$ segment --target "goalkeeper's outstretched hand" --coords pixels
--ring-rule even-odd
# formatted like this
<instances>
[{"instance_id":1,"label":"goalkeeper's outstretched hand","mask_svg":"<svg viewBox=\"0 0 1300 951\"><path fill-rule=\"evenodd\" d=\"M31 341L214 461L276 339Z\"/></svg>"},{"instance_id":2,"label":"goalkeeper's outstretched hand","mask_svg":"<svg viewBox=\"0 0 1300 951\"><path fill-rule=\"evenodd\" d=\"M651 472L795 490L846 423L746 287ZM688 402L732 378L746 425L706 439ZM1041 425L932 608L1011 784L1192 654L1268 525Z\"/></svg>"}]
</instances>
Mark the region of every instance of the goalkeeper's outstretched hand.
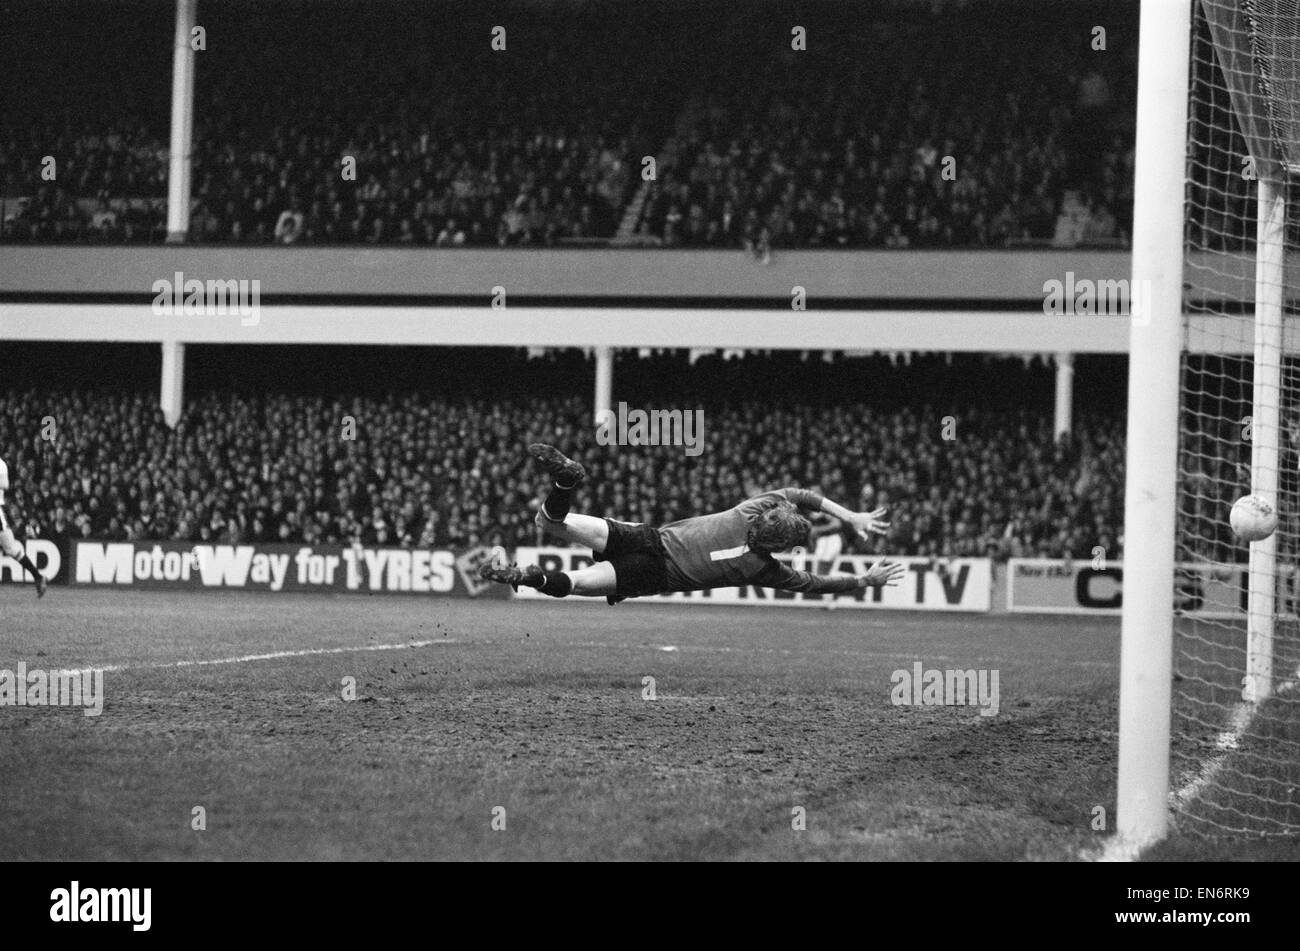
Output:
<instances>
[{"instance_id":1,"label":"goalkeeper's outstretched hand","mask_svg":"<svg viewBox=\"0 0 1300 951\"><path fill-rule=\"evenodd\" d=\"M888 560L881 560L869 568L865 575L858 577L860 587L878 587L895 586L900 584L905 572L905 566L897 562L892 562Z\"/></svg>"},{"instance_id":2,"label":"goalkeeper's outstretched hand","mask_svg":"<svg viewBox=\"0 0 1300 951\"><path fill-rule=\"evenodd\" d=\"M888 533L889 523L883 520L886 510L884 506L870 512L858 513L853 513L850 519L852 527L862 539L869 540L871 534L883 535Z\"/></svg>"}]
</instances>

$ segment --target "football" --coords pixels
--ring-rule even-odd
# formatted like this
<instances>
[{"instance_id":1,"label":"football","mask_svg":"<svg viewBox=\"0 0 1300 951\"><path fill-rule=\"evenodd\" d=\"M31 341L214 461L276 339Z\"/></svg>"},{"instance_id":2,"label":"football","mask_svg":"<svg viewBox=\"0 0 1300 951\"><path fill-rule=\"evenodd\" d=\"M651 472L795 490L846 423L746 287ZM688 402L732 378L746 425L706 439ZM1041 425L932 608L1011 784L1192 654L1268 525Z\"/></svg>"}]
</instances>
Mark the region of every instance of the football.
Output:
<instances>
[{"instance_id":1,"label":"football","mask_svg":"<svg viewBox=\"0 0 1300 951\"><path fill-rule=\"evenodd\" d=\"M1277 515L1273 504L1263 496L1252 494L1238 499L1233 505L1230 515L1230 525L1235 535L1244 541L1251 542L1262 540L1268 537L1275 531L1277 524Z\"/></svg>"}]
</instances>

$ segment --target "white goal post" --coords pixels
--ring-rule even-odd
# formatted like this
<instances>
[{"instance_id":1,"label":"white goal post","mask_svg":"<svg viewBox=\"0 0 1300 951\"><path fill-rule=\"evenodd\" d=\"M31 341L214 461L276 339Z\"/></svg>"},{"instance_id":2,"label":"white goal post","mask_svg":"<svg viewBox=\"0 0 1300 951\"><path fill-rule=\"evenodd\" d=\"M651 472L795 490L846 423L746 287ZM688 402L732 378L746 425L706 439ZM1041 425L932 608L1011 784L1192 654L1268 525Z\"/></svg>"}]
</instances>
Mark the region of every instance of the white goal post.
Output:
<instances>
[{"instance_id":1,"label":"white goal post","mask_svg":"<svg viewBox=\"0 0 1300 951\"><path fill-rule=\"evenodd\" d=\"M1132 288L1147 289L1147 313L1131 316L1125 492L1124 559L1125 571L1121 634L1121 667L1117 834L1136 847L1165 836L1168 824L1169 754L1171 703L1176 502L1182 301L1184 183L1192 0L1142 0L1139 31L1139 70L1135 158Z\"/></svg>"},{"instance_id":2,"label":"white goal post","mask_svg":"<svg viewBox=\"0 0 1300 951\"><path fill-rule=\"evenodd\" d=\"M1297 349L1287 330L1288 183L1300 148L1300 4L1280 0L1142 0L1140 27L1132 271L1134 299L1142 288L1151 306L1132 316L1127 439L1119 751L1116 842L1125 855L1166 836L1173 816L1181 828L1211 834L1300 835L1300 798L1293 795L1300 772L1300 706L1295 695L1296 604L1300 559L1296 528L1300 486L1293 470L1300 448L1300 373L1287 355ZM1249 558L1244 610L1227 620L1203 621L1177 616L1177 561L1225 572ZM1279 510L1279 529L1247 548L1225 531L1231 500L1251 492L1268 497ZM1254 269L1253 300L1235 300L1217 288L1219 276ZM1187 349L1190 316L1201 320L1196 354Z\"/></svg>"}]
</instances>

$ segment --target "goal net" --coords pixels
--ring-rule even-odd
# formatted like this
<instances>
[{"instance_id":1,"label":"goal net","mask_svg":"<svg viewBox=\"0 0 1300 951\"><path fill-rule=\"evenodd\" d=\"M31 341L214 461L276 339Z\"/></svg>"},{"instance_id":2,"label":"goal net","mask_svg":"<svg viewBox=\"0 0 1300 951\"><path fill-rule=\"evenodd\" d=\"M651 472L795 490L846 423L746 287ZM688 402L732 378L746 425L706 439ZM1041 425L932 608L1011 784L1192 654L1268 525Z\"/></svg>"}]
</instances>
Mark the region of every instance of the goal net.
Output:
<instances>
[{"instance_id":1,"label":"goal net","mask_svg":"<svg viewBox=\"0 0 1300 951\"><path fill-rule=\"evenodd\" d=\"M1295 0L1198 0L1194 3L1187 150L1183 326L1170 773L1174 821L1179 831L1218 835L1300 835L1300 622L1300 342L1290 324L1297 296L1294 270L1300 190L1290 183L1300 169L1300 4ZM1232 536L1228 519L1233 501L1252 492L1269 498L1278 510L1278 528L1270 538L1248 545Z\"/></svg>"}]
</instances>

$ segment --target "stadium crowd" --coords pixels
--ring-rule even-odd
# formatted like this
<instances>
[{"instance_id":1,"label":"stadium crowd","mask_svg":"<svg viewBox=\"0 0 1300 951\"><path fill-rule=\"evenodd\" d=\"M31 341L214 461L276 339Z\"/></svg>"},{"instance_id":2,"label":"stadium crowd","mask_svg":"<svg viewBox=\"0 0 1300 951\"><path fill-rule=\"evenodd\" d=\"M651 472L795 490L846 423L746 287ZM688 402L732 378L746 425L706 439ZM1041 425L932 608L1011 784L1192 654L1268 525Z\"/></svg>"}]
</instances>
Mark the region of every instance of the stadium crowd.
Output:
<instances>
[{"instance_id":1,"label":"stadium crowd","mask_svg":"<svg viewBox=\"0 0 1300 951\"><path fill-rule=\"evenodd\" d=\"M1054 441L1050 411L970 401L964 384L950 387L922 368L892 367L877 357L870 372L895 398L843 400L841 383L819 394L809 380L863 373L851 360L828 366L812 356L799 377L754 357L681 370L697 386L673 386L675 396L632 404L704 410L704 452L692 458L679 446L599 446L589 401L557 389L554 395L330 394L215 390L192 400L174 430L165 424L154 393L25 390L6 392L0 410L0 438L13 478L12 513L32 532L55 538L291 542L453 547L537 543L533 518L546 486L521 453L528 441L550 441L579 456L591 473L574 509L627 520L660 523L730 507L758 490L788 485L812 486L860 511L887 505L892 523L889 536L864 549L898 554L1087 557L1096 545L1117 552L1123 485L1122 423L1105 413L1080 418L1071 437ZM633 399L655 378L673 380L673 367L633 359L619 371ZM793 382L806 397L784 401L761 396L769 373ZM721 399L726 375L758 385ZM54 421L53 439L40 438L46 419ZM1009 361L997 374L1012 374L1021 362ZM911 391L888 380L911 379Z\"/></svg>"},{"instance_id":2,"label":"stadium crowd","mask_svg":"<svg viewBox=\"0 0 1300 951\"><path fill-rule=\"evenodd\" d=\"M1091 49L1090 26L1102 13L1119 32L1132 14L1103 0L1079 10L1006 1L988 9L900 2L848 19L834 9L807 11L808 49L795 53L784 34L773 35L766 7L657 11L556 12L536 19L521 11L508 50L499 55L409 11L382 23L370 12L365 47L347 16L292 20L264 7L204 14L214 52L197 66L190 240L204 243L405 245L431 247L548 245L609 240L687 247L990 247L1029 241L1124 243L1131 214L1133 76L1131 43L1106 52ZM166 238L167 88L150 57L123 55L111 64L144 91L107 109L92 90L17 103L0 131L0 240L59 243L160 242ZM1019 29L979 30L977 20L993 15L1020 22ZM642 183L642 157L659 159L655 181ZM74 57L69 73L101 65ZM611 49L626 59L626 69L609 66ZM330 63L330 69L303 69L304 62Z\"/></svg>"},{"instance_id":3,"label":"stadium crowd","mask_svg":"<svg viewBox=\"0 0 1300 951\"><path fill-rule=\"evenodd\" d=\"M728 46L742 55L720 61L697 83L665 148L667 172L651 184L637 232L668 245L737 247L1004 247L1020 242L1123 243L1131 216L1133 60L1121 51L1105 57L1076 40L1089 29L1058 6L1049 13L1022 9L1021 30L1035 32L1034 50L1023 48L1024 32L980 29L976 20L990 11L945 11L941 25L910 15L837 30L809 28L827 55L810 59L797 51L763 52L749 36L737 36ZM763 69L742 69L740 63L763 62Z\"/></svg>"}]
</instances>

